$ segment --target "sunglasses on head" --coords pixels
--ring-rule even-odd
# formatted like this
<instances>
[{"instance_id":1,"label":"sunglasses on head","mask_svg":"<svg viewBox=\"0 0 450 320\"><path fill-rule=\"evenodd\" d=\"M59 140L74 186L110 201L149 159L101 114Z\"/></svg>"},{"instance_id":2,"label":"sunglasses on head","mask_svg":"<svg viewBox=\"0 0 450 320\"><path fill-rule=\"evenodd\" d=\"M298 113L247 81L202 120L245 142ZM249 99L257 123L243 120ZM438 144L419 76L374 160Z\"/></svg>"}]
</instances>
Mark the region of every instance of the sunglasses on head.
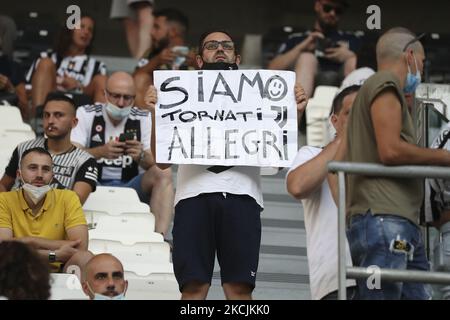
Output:
<instances>
[{"instance_id":1,"label":"sunglasses on head","mask_svg":"<svg viewBox=\"0 0 450 320\"><path fill-rule=\"evenodd\" d=\"M322 3L322 7L324 12L327 13L331 13L329 12L334 11L336 15L342 15L344 11L342 7L338 6L334 6L330 4Z\"/></svg>"},{"instance_id":2,"label":"sunglasses on head","mask_svg":"<svg viewBox=\"0 0 450 320\"><path fill-rule=\"evenodd\" d=\"M233 41L228 40L222 41L211 40L204 43L203 48L209 50L217 50L220 44L224 50L234 50L234 45Z\"/></svg>"}]
</instances>

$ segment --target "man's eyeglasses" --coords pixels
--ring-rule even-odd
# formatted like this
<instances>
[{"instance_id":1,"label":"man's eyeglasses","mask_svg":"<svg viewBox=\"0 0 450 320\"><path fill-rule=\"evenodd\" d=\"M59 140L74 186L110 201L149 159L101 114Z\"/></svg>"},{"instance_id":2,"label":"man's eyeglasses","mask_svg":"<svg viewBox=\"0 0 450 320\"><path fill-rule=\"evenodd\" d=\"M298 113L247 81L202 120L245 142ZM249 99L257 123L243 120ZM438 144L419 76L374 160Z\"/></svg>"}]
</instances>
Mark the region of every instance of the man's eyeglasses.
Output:
<instances>
[{"instance_id":1,"label":"man's eyeglasses","mask_svg":"<svg viewBox=\"0 0 450 320\"><path fill-rule=\"evenodd\" d=\"M233 41L226 40L224 41L220 41L212 40L204 43L203 48L209 50L217 50L220 44L224 50L234 50L234 45Z\"/></svg>"},{"instance_id":2,"label":"man's eyeglasses","mask_svg":"<svg viewBox=\"0 0 450 320\"><path fill-rule=\"evenodd\" d=\"M128 104L132 103L135 98L135 95L131 95L121 94L114 93L107 90L106 91L107 95L113 99L113 100L118 101L122 98L126 104Z\"/></svg>"},{"instance_id":3,"label":"man's eyeglasses","mask_svg":"<svg viewBox=\"0 0 450 320\"><path fill-rule=\"evenodd\" d=\"M416 37L407 43L404 47L403 52L405 52L410 45L416 42L421 40L426 34L427 33L422 33L422 34Z\"/></svg>"},{"instance_id":4,"label":"man's eyeglasses","mask_svg":"<svg viewBox=\"0 0 450 320\"><path fill-rule=\"evenodd\" d=\"M324 12L326 13L330 13L332 10L336 13L335 14L339 16L343 14L344 10L343 8L338 6L334 6L330 4L324 3L322 3L322 7Z\"/></svg>"}]
</instances>

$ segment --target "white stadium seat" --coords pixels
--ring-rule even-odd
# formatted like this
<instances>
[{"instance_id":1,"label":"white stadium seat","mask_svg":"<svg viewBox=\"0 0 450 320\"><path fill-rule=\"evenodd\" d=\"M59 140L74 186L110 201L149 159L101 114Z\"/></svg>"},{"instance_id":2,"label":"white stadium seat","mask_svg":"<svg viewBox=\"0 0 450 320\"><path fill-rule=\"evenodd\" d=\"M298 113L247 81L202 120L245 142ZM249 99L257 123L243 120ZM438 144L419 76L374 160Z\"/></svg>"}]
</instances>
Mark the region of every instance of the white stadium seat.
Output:
<instances>
[{"instance_id":1,"label":"white stadium seat","mask_svg":"<svg viewBox=\"0 0 450 320\"><path fill-rule=\"evenodd\" d=\"M140 217L136 217L131 215L123 216L110 216L106 215L98 216L94 215L94 223L89 225L94 228L89 230L89 239L108 240L119 241L126 245L132 245L141 242L163 242L163 235L154 232L154 220L149 215L148 218Z\"/></svg>"},{"instance_id":2,"label":"white stadium seat","mask_svg":"<svg viewBox=\"0 0 450 320\"><path fill-rule=\"evenodd\" d=\"M179 300L181 297L176 279L173 275L161 274L153 274L147 277L138 277L130 273L126 273L125 277L128 281L128 289L126 295L126 300Z\"/></svg>"},{"instance_id":3,"label":"white stadium seat","mask_svg":"<svg viewBox=\"0 0 450 320\"><path fill-rule=\"evenodd\" d=\"M119 215L127 213L149 213L150 211L148 204L140 202L138 195L135 190L131 188L113 187L98 186L95 192L90 194L87 200L83 206L84 211L103 212L113 215Z\"/></svg>"},{"instance_id":4,"label":"white stadium seat","mask_svg":"<svg viewBox=\"0 0 450 320\"><path fill-rule=\"evenodd\" d=\"M109 253L115 256L117 255L121 255L121 252L126 252L144 255L151 261L160 262L170 262L170 247L167 242L155 243L156 242L148 243L137 243L131 246L125 245L117 241L91 239L89 242L89 249L92 253L96 254L105 253Z\"/></svg>"},{"instance_id":5,"label":"white stadium seat","mask_svg":"<svg viewBox=\"0 0 450 320\"><path fill-rule=\"evenodd\" d=\"M307 145L316 146L324 146L330 141L329 126L329 114L331 110L333 99L338 91L338 87L328 86L319 86L315 89L314 98L309 99L306 111L307 139Z\"/></svg>"},{"instance_id":6,"label":"white stadium seat","mask_svg":"<svg viewBox=\"0 0 450 320\"><path fill-rule=\"evenodd\" d=\"M85 300L89 299L82 290L80 282L77 276L73 274L55 273L51 273L51 300Z\"/></svg>"}]
</instances>

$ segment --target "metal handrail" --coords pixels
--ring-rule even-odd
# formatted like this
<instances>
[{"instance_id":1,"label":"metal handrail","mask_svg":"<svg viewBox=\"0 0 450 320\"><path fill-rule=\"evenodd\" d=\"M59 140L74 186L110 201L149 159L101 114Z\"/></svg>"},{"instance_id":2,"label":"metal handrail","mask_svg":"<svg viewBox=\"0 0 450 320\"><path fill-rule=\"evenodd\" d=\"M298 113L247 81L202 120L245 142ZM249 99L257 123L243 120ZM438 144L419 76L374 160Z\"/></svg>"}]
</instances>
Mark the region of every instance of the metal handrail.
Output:
<instances>
[{"instance_id":1,"label":"metal handrail","mask_svg":"<svg viewBox=\"0 0 450 320\"><path fill-rule=\"evenodd\" d=\"M346 267L346 254L345 250L346 246L345 221L346 210L345 206L346 202L345 189L345 173L364 175L368 176L422 178L441 178L450 179L450 168L438 166L384 166L379 164L363 163L337 162L333 161L328 164L328 172L338 172L338 190L339 194L338 207L338 299L342 300L346 300L346 278L356 278L367 277L373 274L373 273L362 268ZM448 273L436 272L393 270L389 269L379 269L379 273L380 279L404 281L450 284L450 276Z\"/></svg>"}]
</instances>

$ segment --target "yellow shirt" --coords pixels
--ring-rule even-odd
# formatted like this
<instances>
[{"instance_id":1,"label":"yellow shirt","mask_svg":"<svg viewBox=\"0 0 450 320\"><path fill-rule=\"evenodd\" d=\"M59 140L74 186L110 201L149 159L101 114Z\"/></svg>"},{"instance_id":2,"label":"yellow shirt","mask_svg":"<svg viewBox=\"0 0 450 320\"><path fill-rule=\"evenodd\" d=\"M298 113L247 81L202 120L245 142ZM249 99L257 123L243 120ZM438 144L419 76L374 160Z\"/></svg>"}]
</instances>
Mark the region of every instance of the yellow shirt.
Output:
<instances>
[{"instance_id":1,"label":"yellow shirt","mask_svg":"<svg viewBox=\"0 0 450 320\"><path fill-rule=\"evenodd\" d=\"M38 237L53 240L67 240L67 230L76 226L87 224L78 196L75 192L68 190L63 190L53 189L48 192L41 210L34 216L24 198L22 188L15 191L0 193L0 228L7 228L13 231L13 238L30 237Z\"/></svg>"}]
</instances>

